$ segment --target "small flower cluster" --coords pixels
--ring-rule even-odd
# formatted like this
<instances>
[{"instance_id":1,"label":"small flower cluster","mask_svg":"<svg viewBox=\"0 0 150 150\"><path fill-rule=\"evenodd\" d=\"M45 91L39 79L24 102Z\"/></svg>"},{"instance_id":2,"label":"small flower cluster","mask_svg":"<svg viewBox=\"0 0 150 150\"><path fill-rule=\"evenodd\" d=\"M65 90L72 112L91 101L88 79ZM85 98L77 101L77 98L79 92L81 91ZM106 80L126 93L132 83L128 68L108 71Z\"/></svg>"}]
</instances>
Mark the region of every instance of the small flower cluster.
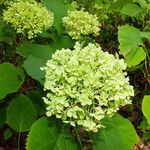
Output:
<instances>
[{"instance_id":1,"label":"small flower cluster","mask_svg":"<svg viewBox=\"0 0 150 150\"><path fill-rule=\"evenodd\" d=\"M90 34L94 34L92 35L97 36L99 33L100 27L99 29L100 24L96 15L89 14L88 12L84 12L83 10L78 11L76 10L74 11L72 11L68 13L68 16L64 17L63 20L63 24L68 32L69 35L74 39L80 39L81 36L89 35Z\"/></svg>"},{"instance_id":2,"label":"small flower cluster","mask_svg":"<svg viewBox=\"0 0 150 150\"><path fill-rule=\"evenodd\" d=\"M12 3L9 5L7 10L3 12L3 20L12 25L17 32L18 33L25 34L23 35L27 34L29 40L36 36L37 33L41 33L43 30L47 29L52 26L54 18L54 17L53 13L49 12L42 4L38 3L35 1L33 2L32 0L31 2L27 1L20 1Z\"/></svg>"},{"instance_id":3,"label":"small flower cluster","mask_svg":"<svg viewBox=\"0 0 150 150\"><path fill-rule=\"evenodd\" d=\"M47 116L51 116L54 115L58 118L62 119L64 123L70 123L72 126L81 125L88 131L92 131L96 132L102 127L101 120L105 117L111 117L118 111L120 107L131 103L130 97L134 95L133 87L129 84L129 80L124 71L126 69L126 65L123 59L116 58L112 55L107 52L103 52L99 46L90 43L87 47L82 48L82 44L76 43L73 51L69 49L64 49L56 51L56 53L52 55L52 59L47 62L45 67L40 68L45 70L46 74L45 79L44 90L48 91L47 96L43 98L45 103L47 104Z\"/></svg>"}]
</instances>

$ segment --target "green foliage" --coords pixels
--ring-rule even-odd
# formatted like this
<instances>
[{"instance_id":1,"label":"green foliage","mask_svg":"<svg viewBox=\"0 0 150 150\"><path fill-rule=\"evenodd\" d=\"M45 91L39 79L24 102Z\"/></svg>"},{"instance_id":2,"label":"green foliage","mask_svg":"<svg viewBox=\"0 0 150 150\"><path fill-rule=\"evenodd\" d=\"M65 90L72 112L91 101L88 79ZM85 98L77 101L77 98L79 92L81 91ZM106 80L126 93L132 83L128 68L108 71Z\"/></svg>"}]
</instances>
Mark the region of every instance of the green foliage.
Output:
<instances>
[{"instance_id":1,"label":"green foliage","mask_svg":"<svg viewBox=\"0 0 150 150\"><path fill-rule=\"evenodd\" d=\"M143 44L140 36L140 32L139 29L137 29L133 27L128 25L123 25L125 26L120 26L119 28L118 35L119 43L120 43L119 47L120 49L120 53L124 55L125 56L131 51L133 51L131 50L138 47L138 46Z\"/></svg>"},{"instance_id":2,"label":"green foliage","mask_svg":"<svg viewBox=\"0 0 150 150\"><path fill-rule=\"evenodd\" d=\"M150 50L149 46L150 42L150 0L48 0L1 0L0 3L0 99L0 140L0 147L4 147L4 149L25 149L25 139L27 150L77 150L81 149L108 150L130 150L139 140L135 128L140 134L140 140L150 140L150 113L149 109L150 91ZM116 112L130 119L130 121L120 116ZM46 73L39 69L44 66ZM91 130L98 133L90 133L86 131ZM130 99L133 94L133 85L135 96ZM47 119L45 115L52 117ZM79 40L80 44L75 44ZM55 115L56 117L50 115Z\"/></svg>"},{"instance_id":3,"label":"green foliage","mask_svg":"<svg viewBox=\"0 0 150 150\"><path fill-rule=\"evenodd\" d=\"M0 104L0 129L6 122L6 113L7 107L2 105L2 107Z\"/></svg>"},{"instance_id":4,"label":"green foliage","mask_svg":"<svg viewBox=\"0 0 150 150\"><path fill-rule=\"evenodd\" d=\"M15 33L13 29L11 28L5 23L0 19L0 42L5 42L9 44L10 45L14 44L13 43L13 41L15 37Z\"/></svg>"},{"instance_id":5,"label":"green foliage","mask_svg":"<svg viewBox=\"0 0 150 150\"><path fill-rule=\"evenodd\" d=\"M7 63L2 63L4 64L0 64L0 100L2 100L6 95L17 91L21 86L24 81L24 73L22 69L20 68L15 67L13 64Z\"/></svg>"},{"instance_id":6,"label":"green foliage","mask_svg":"<svg viewBox=\"0 0 150 150\"><path fill-rule=\"evenodd\" d=\"M41 0L42 4L46 6L48 10L54 13L54 25L57 30L59 33L63 32L62 22L62 18L67 14L67 12L64 0L50 0L52 1L45 0Z\"/></svg>"},{"instance_id":7,"label":"green foliage","mask_svg":"<svg viewBox=\"0 0 150 150\"><path fill-rule=\"evenodd\" d=\"M147 121L150 126L150 95L145 95L143 99L142 106L142 111L147 120Z\"/></svg>"},{"instance_id":8,"label":"green foliage","mask_svg":"<svg viewBox=\"0 0 150 150\"><path fill-rule=\"evenodd\" d=\"M125 58L125 62L127 63L128 67L130 67L135 66L139 64L146 58L146 54L142 47L138 47L141 46L143 46L143 43L141 37L141 33L143 37L144 32L140 32L140 30L134 27L127 25L123 25L125 26L120 26L119 29L118 35L120 46L119 44L120 52Z\"/></svg>"},{"instance_id":9,"label":"green foliage","mask_svg":"<svg viewBox=\"0 0 150 150\"><path fill-rule=\"evenodd\" d=\"M74 143L74 140L72 136L69 132L68 128L67 128L58 120L53 119L49 120L44 117L34 123L31 128L27 139L26 148L28 150L35 150L33 149L40 150L63 150L61 149L68 150L78 150L78 145Z\"/></svg>"},{"instance_id":10,"label":"green foliage","mask_svg":"<svg viewBox=\"0 0 150 150\"><path fill-rule=\"evenodd\" d=\"M46 61L51 58L51 56L54 52L54 51L51 47L50 45L33 44L28 43L24 43L22 44L18 47L16 52L22 56L26 58L28 58L31 54L34 58L35 57L39 59L42 59L44 62L44 60Z\"/></svg>"},{"instance_id":11,"label":"green foliage","mask_svg":"<svg viewBox=\"0 0 150 150\"><path fill-rule=\"evenodd\" d=\"M136 65L140 64L140 62L144 60L146 58L146 54L142 47L138 47L133 49L125 56L125 62L127 63L128 67L136 66Z\"/></svg>"},{"instance_id":12,"label":"green foliage","mask_svg":"<svg viewBox=\"0 0 150 150\"><path fill-rule=\"evenodd\" d=\"M45 94L43 91L37 90L38 91L33 91L29 92L27 96L29 97L36 109L38 113L39 116L40 114L40 116L45 114L46 112L45 106L46 107L44 102L42 98L43 96L44 98Z\"/></svg>"},{"instance_id":13,"label":"green foliage","mask_svg":"<svg viewBox=\"0 0 150 150\"><path fill-rule=\"evenodd\" d=\"M130 122L130 121L124 118L119 115L115 115L114 117L103 120L104 125L105 123L106 128L102 128L98 133L98 134L93 135L94 141L94 150L100 150L98 149L107 150L120 150L120 148L123 150L128 150L132 148L134 144L136 144L139 140L138 135L137 135L135 130L133 126Z\"/></svg>"},{"instance_id":14,"label":"green foliage","mask_svg":"<svg viewBox=\"0 0 150 150\"><path fill-rule=\"evenodd\" d=\"M34 79L38 80L42 85L44 81L43 82L44 78L44 74L45 76L44 72L41 71L40 68L41 67L45 64L45 61L42 60L35 57L31 55L31 56L28 57L26 61L25 60L23 66L28 74L29 75Z\"/></svg>"},{"instance_id":15,"label":"green foliage","mask_svg":"<svg viewBox=\"0 0 150 150\"><path fill-rule=\"evenodd\" d=\"M7 140L12 137L12 133L13 133L11 129L9 128L7 128L4 133L4 139Z\"/></svg>"},{"instance_id":16,"label":"green foliage","mask_svg":"<svg viewBox=\"0 0 150 150\"><path fill-rule=\"evenodd\" d=\"M44 75L45 75L40 69L40 67L44 66L47 60L51 58L51 56L55 50L51 48L51 46L42 45L38 44L33 44L26 43L22 44L19 48L18 46L17 53L19 54L26 58L27 58L24 62L23 66L28 74L33 78L37 80L41 83L43 84Z\"/></svg>"},{"instance_id":17,"label":"green foliage","mask_svg":"<svg viewBox=\"0 0 150 150\"><path fill-rule=\"evenodd\" d=\"M134 17L142 11L142 9L136 4L127 4L126 6L122 8L121 13L127 15L131 17Z\"/></svg>"},{"instance_id":18,"label":"green foliage","mask_svg":"<svg viewBox=\"0 0 150 150\"><path fill-rule=\"evenodd\" d=\"M21 95L17 97L13 99L12 99L7 109L7 122L9 126L13 129L18 132L22 132L27 131L29 130L32 124L36 119L36 110L29 98L23 95Z\"/></svg>"}]
</instances>

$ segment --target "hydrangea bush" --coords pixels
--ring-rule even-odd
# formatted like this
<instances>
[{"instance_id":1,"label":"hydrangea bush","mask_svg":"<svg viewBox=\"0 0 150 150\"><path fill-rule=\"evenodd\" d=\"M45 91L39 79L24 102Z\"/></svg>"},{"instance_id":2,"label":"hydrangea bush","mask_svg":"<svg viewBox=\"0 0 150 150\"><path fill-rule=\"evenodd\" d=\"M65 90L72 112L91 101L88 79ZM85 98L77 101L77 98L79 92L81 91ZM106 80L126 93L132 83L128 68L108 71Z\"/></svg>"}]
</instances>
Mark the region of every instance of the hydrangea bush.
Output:
<instances>
[{"instance_id":1,"label":"hydrangea bush","mask_svg":"<svg viewBox=\"0 0 150 150\"><path fill-rule=\"evenodd\" d=\"M102 127L101 120L105 117L111 117L118 111L120 107L131 103L130 97L134 95L133 87L129 83L129 79L124 71L126 69L126 65L123 59L116 58L112 55L107 52L103 52L100 47L96 45L91 43L87 46L83 48L81 44L76 43L73 51L69 49L64 49L56 51L56 53L52 55L52 59L47 62L45 67L41 67L46 72L44 88L47 92L47 96L43 98L45 103L47 104L47 116L51 116L54 115L58 118L62 119L64 123L70 123L72 126L81 125L88 131L92 131L96 132Z\"/></svg>"},{"instance_id":2,"label":"hydrangea bush","mask_svg":"<svg viewBox=\"0 0 150 150\"><path fill-rule=\"evenodd\" d=\"M27 34L28 39L31 39L36 36L37 33L41 33L42 31L51 27L53 23L54 17L53 13L49 12L43 5L34 1L28 2L30 1L17 1L19 2L12 3L11 2L7 9L7 10L4 11L3 16L3 20L12 25L17 32L22 34L25 35Z\"/></svg>"},{"instance_id":3,"label":"hydrangea bush","mask_svg":"<svg viewBox=\"0 0 150 150\"><path fill-rule=\"evenodd\" d=\"M73 11L72 11L68 13L68 16L64 17L63 20L63 24L65 27L69 35L74 39L79 39L82 37L80 36L85 36L90 34L94 34L92 35L97 36L99 33L100 27L99 29L100 24L96 15L89 14L89 12L85 12L82 10L79 11L77 10Z\"/></svg>"}]
</instances>

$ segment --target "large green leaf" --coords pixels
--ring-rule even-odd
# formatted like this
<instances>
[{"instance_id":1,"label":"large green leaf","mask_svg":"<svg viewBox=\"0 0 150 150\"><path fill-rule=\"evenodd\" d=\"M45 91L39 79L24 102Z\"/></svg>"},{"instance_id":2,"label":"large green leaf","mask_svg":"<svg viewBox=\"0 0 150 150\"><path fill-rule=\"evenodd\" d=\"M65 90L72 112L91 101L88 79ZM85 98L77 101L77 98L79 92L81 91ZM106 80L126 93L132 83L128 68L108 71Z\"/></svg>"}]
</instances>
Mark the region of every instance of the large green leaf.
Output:
<instances>
[{"instance_id":1,"label":"large green leaf","mask_svg":"<svg viewBox=\"0 0 150 150\"><path fill-rule=\"evenodd\" d=\"M146 58L146 54L142 47L138 47L136 48L135 48L128 53L125 57L125 62L127 63L128 67L136 66L136 65L140 64L140 62L144 60Z\"/></svg>"},{"instance_id":2,"label":"large green leaf","mask_svg":"<svg viewBox=\"0 0 150 150\"><path fill-rule=\"evenodd\" d=\"M77 145L75 143L73 137L69 132L69 129L64 127L60 120L55 120L54 118L49 121L49 120L44 117L34 123L31 128L27 139L26 148L28 150L77 150L79 149Z\"/></svg>"},{"instance_id":3,"label":"large green leaf","mask_svg":"<svg viewBox=\"0 0 150 150\"><path fill-rule=\"evenodd\" d=\"M48 10L54 13L54 25L59 33L63 31L62 22L62 17L64 17L67 13L66 7L64 1L65 0L41 0L42 3L46 6Z\"/></svg>"},{"instance_id":4,"label":"large green leaf","mask_svg":"<svg viewBox=\"0 0 150 150\"><path fill-rule=\"evenodd\" d=\"M28 131L33 123L36 119L36 110L34 106L29 98L23 95L21 95L17 97L13 99L12 99L8 107L7 112L7 122L9 126L13 129L18 132L21 132Z\"/></svg>"},{"instance_id":5,"label":"large green leaf","mask_svg":"<svg viewBox=\"0 0 150 150\"><path fill-rule=\"evenodd\" d=\"M46 61L41 60L43 59L39 59L35 57L34 58L31 54L31 57L30 55L24 63L23 66L25 69L28 75L29 75L34 79L38 80L41 84L43 84L45 75L45 74L46 73L39 68L45 66L46 62Z\"/></svg>"},{"instance_id":6,"label":"large green leaf","mask_svg":"<svg viewBox=\"0 0 150 150\"><path fill-rule=\"evenodd\" d=\"M99 129L101 130L97 133L93 135L93 139L94 143L93 142L94 148L94 150L121 150L127 150L131 149L134 145L135 144L137 143L139 139L133 126L130 121L126 119L119 115L115 115L114 117L107 119L104 120L103 123L105 126L105 128Z\"/></svg>"},{"instance_id":7,"label":"large green leaf","mask_svg":"<svg viewBox=\"0 0 150 150\"><path fill-rule=\"evenodd\" d=\"M23 44L19 47L17 49L17 53L26 58L27 58L31 55L37 58L44 60L50 59L52 54L56 51L52 49L51 46L47 45L33 44L25 43Z\"/></svg>"},{"instance_id":8,"label":"large green leaf","mask_svg":"<svg viewBox=\"0 0 150 150\"><path fill-rule=\"evenodd\" d=\"M136 4L128 4L122 8L121 13L127 15L131 17L134 17L142 11L142 9Z\"/></svg>"},{"instance_id":9,"label":"large green leaf","mask_svg":"<svg viewBox=\"0 0 150 150\"><path fill-rule=\"evenodd\" d=\"M142 106L142 111L147 120L147 121L150 126L150 95L145 95L143 99Z\"/></svg>"},{"instance_id":10,"label":"large green leaf","mask_svg":"<svg viewBox=\"0 0 150 150\"><path fill-rule=\"evenodd\" d=\"M138 45L142 45L143 44L141 38L140 34L140 30L134 27L127 25L123 25L125 26L120 26L119 28L118 35L120 46L119 44L120 53L124 55L125 57L132 49L137 48Z\"/></svg>"},{"instance_id":11,"label":"large green leaf","mask_svg":"<svg viewBox=\"0 0 150 150\"><path fill-rule=\"evenodd\" d=\"M21 86L24 81L24 71L20 68L16 68L18 67L13 66L13 64L7 63L2 63L4 64L0 64L0 100L4 98L5 98L6 95L17 91Z\"/></svg>"}]
</instances>

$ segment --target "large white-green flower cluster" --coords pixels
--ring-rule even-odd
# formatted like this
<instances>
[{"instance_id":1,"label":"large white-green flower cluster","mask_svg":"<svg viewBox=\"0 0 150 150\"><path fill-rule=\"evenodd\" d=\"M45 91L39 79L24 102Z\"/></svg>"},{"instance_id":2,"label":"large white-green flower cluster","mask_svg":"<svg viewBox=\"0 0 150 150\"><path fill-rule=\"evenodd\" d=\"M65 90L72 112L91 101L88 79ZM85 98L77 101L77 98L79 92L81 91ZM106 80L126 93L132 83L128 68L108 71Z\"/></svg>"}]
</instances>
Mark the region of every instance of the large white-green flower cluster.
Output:
<instances>
[{"instance_id":1,"label":"large white-green flower cluster","mask_svg":"<svg viewBox=\"0 0 150 150\"><path fill-rule=\"evenodd\" d=\"M126 65L123 59L116 58L112 55L107 52L102 52L101 48L94 44L90 44L86 47L82 48L81 44L77 43L76 44L73 51L69 49L64 49L56 51L56 53L52 55L52 59L47 62L45 67L41 68L46 72L44 88L47 92L47 96L43 98L45 103L47 104L47 116L55 115L57 118L61 118L65 123L70 123L72 126L81 125L88 131L92 130L96 132L100 128L102 127L101 120L105 117L111 117L118 111L120 107L131 103L130 97L134 95L133 87L129 83L129 79L124 71L126 69Z\"/></svg>"},{"instance_id":2,"label":"large white-green flower cluster","mask_svg":"<svg viewBox=\"0 0 150 150\"><path fill-rule=\"evenodd\" d=\"M92 35L97 36L99 33L100 27L99 29L100 24L96 15L89 14L88 12L84 12L83 10L77 11L79 10L74 10L76 11L72 11L67 14L69 15L63 18L63 23L65 27L68 32L69 35L74 39L79 39L82 37L80 36L85 36L90 34L94 34Z\"/></svg>"},{"instance_id":3,"label":"large white-green flower cluster","mask_svg":"<svg viewBox=\"0 0 150 150\"><path fill-rule=\"evenodd\" d=\"M49 12L42 4L38 3L35 1L33 2L32 0L31 2L27 1L17 1L19 2L15 2L8 6L8 9L4 11L3 16L3 20L12 25L17 32L28 36L28 39L31 39L36 36L37 33L41 33L43 30L47 29L52 26L54 18L54 17L53 13Z\"/></svg>"}]
</instances>

